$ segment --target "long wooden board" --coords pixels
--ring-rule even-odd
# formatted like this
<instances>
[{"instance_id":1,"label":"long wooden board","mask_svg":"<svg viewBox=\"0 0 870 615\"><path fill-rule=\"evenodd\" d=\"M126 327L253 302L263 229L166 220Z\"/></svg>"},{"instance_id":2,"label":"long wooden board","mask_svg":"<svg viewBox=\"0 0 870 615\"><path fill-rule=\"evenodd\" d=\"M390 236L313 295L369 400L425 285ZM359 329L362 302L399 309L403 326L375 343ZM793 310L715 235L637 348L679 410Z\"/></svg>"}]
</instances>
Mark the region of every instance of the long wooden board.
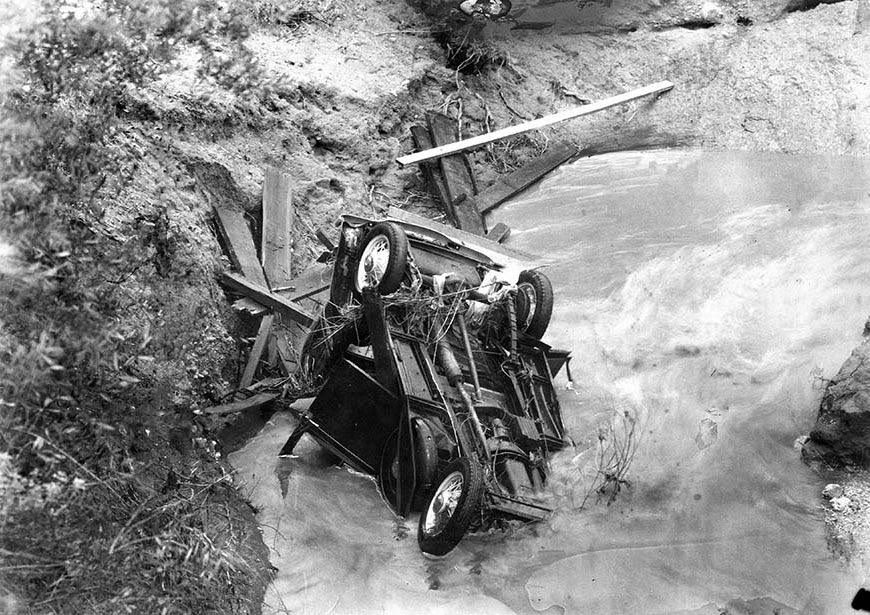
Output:
<instances>
[{"instance_id":1,"label":"long wooden board","mask_svg":"<svg viewBox=\"0 0 870 615\"><path fill-rule=\"evenodd\" d=\"M467 158L463 153L454 155L441 157L439 161L440 170L445 184L449 201L448 206L458 227L466 231L480 235L486 233L482 217L478 211L473 197L477 192L476 185ZM444 115L436 113L431 113L426 116L433 142L436 146L448 144L456 141L457 134L454 122Z\"/></svg>"},{"instance_id":2,"label":"long wooden board","mask_svg":"<svg viewBox=\"0 0 870 615\"><path fill-rule=\"evenodd\" d=\"M587 115L646 96L662 93L674 87L673 83L669 81L662 81L621 94L603 99L597 102L577 107L530 121L460 141L407 155L396 159L399 165L404 166L473 149L492 142L548 126L563 121Z\"/></svg>"},{"instance_id":3,"label":"long wooden board","mask_svg":"<svg viewBox=\"0 0 870 615\"><path fill-rule=\"evenodd\" d=\"M257 257L256 250L250 230L241 211L218 205L214 205L214 209L217 229L220 235L224 249L233 267L255 282L265 285L266 281L262 267ZM243 310L255 315L263 314L267 309L248 298L244 298L233 304L236 309Z\"/></svg>"},{"instance_id":4,"label":"long wooden board","mask_svg":"<svg viewBox=\"0 0 870 615\"><path fill-rule=\"evenodd\" d=\"M266 278L271 288L285 285L291 278L291 260L292 252L291 239L294 211L292 203L292 188L290 175L274 167L270 167L265 170L262 200L262 228L261 259Z\"/></svg>"},{"instance_id":5,"label":"long wooden board","mask_svg":"<svg viewBox=\"0 0 870 615\"><path fill-rule=\"evenodd\" d=\"M218 229L224 241L227 254L233 266L253 282L262 286L266 286L266 281L262 267L257 257L256 250L250 230L241 211L235 210L222 206L214 205Z\"/></svg>"},{"instance_id":6,"label":"long wooden board","mask_svg":"<svg viewBox=\"0 0 870 615\"><path fill-rule=\"evenodd\" d=\"M257 284L237 274L229 273L223 273L222 282L228 287L252 299L258 303L274 310L305 326L309 326L314 321L314 317L294 302L270 291L265 286Z\"/></svg>"},{"instance_id":7,"label":"long wooden board","mask_svg":"<svg viewBox=\"0 0 870 615\"><path fill-rule=\"evenodd\" d=\"M477 205L481 214L488 212L540 180L547 174L576 155L578 151L576 147L567 143L559 143L537 158L520 168L499 178L496 183L482 191L476 198Z\"/></svg>"},{"instance_id":8,"label":"long wooden board","mask_svg":"<svg viewBox=\"0 0 870 615\"><path fill-rule=\"evenodd\" d=\"M239 388L244 388L250 385L252 382L264 350L268 341L274 318L274 314L266 314L261 320L257 336L251 351L244 371L239 384Z\"/></svg>"}]
</instances>

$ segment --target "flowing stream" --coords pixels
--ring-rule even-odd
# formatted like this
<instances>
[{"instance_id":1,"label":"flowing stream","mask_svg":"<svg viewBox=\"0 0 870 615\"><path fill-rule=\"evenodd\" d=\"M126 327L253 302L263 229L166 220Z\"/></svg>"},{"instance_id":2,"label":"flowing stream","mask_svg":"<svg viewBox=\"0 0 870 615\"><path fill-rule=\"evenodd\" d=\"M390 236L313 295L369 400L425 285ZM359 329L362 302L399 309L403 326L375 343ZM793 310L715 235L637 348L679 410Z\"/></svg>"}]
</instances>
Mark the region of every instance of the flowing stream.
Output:
<instances>
[{"instance_id":1,"label":"flowing stream","mask_svg":"<svg viewBox=\"0 0 870 615\"><path fill-rule=\"evenodd\" d=\"M256 438L229 458L259 514L277 573L267 596L267 612L319 613L714 613L730 600L768 597L802 613L849 613L852 595L867 579L833 558L826 546L820 479L802 464L794 440L811 429L824 385L858 342L870 309L870 160L744 152L716 153L693 150L659 150L593 156L561 169L493 215L513 228L510 245L543 256L556 292L555 317L544 340L573 351L573 389L562 376L558 382L565 423L579 447L556 456L550 488L558 510L549 522L512 531L469 536L444 560L422 558L416 544L416 518L395 520L369 478L329 465L317 445L304 438L291 461L275 457L293 427L293 418L277 414ZM587 490L596 467L597 426L614 422L633 426L636 450L625 485L613 502Z\"/></svg>"}]
</instances>

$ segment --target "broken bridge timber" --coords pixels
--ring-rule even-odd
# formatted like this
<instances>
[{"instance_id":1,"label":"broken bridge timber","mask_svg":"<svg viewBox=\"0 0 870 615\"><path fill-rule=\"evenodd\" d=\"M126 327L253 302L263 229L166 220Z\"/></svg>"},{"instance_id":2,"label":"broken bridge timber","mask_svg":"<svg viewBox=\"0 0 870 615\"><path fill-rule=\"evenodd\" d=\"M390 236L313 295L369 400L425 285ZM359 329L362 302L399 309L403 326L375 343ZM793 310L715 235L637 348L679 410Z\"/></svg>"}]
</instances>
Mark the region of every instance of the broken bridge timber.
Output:
<instances>
[{"instance_id":1,"label":"broken bridge timber","mask_svg":"<svg viewBox=\"0 0 870 615\"><path fill-rule=\"evenodd\" d=\"M488 226L485 214L540 180L551 171L578 155L578 149L570 143L556 143L542 155L519 169L501 176L496 182L480 191L467 155L462 153L441 157L437 163L431 160L422 162L420 166L430 191L435 199L440 203L447 218L459 229L500 242L507 241L511 230L502 222ZM420 125L410 128L416 148L421 149L436 144L449 144L457 138L455 122L441 114L431 113L427 116L428 128Z\"/></svg>"},{"instance_id":2,"label":"broken bridge timber","mask_svg":"<svg viewBox=\"0 0 870 615\"><path fill-rule=\"evenodd\" d=\"M277 398L279 394L268 391L278 388L295 373L305 336L328 297L333 268L322 263L314 263L296 277L292 277L292 231L295 218L290 175L276 168L267 168L264 175L259 250L247 218L251 216L229 203L214 204L215 224L222 247L235 272L224 272L220 280L229 291L242 297L232 304L235 309L259 320L256 337L250 350L234 399L222 405L204 409L204 413L220 415L261 410ZM284 373L286 378L269 377L255 382L257 375L265 366ZM329 251L335 246L323 230L317 229L316 236Z\"/></svg>"},{"instance_id":3,"label":"broken bridge timber","mask_svg":"<svg viewBox=\"0 0 870 615\"><path fill-rule=\"evenodd\" d=\"M460 153L483 146L489 143L548 126L556 123L590 114L621 104L647 96L660 94L673 88L674 84L669 81L662 81L596 102L569 109L520 124L451 143L445 144L397 158L397 163L404 166Z\"/></svg>"}]
</instances>

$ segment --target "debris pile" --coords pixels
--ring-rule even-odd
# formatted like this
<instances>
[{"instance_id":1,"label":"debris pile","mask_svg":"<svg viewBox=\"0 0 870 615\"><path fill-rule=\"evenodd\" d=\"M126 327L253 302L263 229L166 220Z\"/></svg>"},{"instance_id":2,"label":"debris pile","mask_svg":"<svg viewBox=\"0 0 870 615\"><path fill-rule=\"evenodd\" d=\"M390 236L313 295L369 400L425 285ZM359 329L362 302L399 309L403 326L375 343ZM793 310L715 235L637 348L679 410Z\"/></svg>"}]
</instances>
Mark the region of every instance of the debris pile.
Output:
<instances>
[{"instance_id":1,"label":"debris pile","mask_svg":"<svg viewBox=\"0 0 870 615\"><path fill-rule=\"evenodd\" d=\"M263 192L261 232L258 250L245 213L227 203L214 204L214 219L221 245L234 270L223 274L222 282L229 292L240 297L233 302L234 309L259 319L259 327L238 385L235 399L225 404L205 409L204 413L222 415L261 409L282 394L295 398L310 394L310 386L298 368L302 345L310 327L321 311L330 286L332 267L325 262L334 247L323 230L315 232L325 249L324 255L295 278L291 276L292 255L291 236L294 214L289 176L276 168L266 170ZM257 380L257 375L266 373L273 375Z\"/></svg>"}]
</instances>

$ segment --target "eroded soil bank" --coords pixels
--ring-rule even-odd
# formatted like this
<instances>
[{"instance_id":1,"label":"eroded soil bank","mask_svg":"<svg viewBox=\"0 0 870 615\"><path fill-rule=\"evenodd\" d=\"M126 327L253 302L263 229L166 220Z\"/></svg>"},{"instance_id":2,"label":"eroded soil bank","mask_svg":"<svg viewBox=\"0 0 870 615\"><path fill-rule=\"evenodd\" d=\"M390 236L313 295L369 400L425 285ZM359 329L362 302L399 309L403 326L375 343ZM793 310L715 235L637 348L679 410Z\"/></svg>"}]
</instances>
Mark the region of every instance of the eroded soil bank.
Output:
<instances>
[{"instance_id":1,"label":"eroded soil bank","mask_svg":"<svg viewBox=\"0 0 870 615\"><path fill-rule=\"evenodd\" d=\"M99 391L110 400L88 402L94 413L124 424L135 418L125 442L146 436L160 441L139 450L134 473L154 466L170 444L185 470L215 463L209 441L224 425L198 418L194 411L225 400L233 391L250 326L231 311L215 279L226 266L208 222L213 202L234 203L249 213L255 231L264 166L279 165L294 177L294 270L302 270L317 252L311 228L331 225L343 211L380 216L391 204L432 213L432 202L417 168L399 168L392 159L411 150L409 127L431 109L454 116L464 136L498 128L666 78L677 86L657 101L642 101L480 151L472 156L482 185L542 151L550 139L566 139L594 151L670 145L870 156L870 41L867 0L848 0L831 4L759 2L550 3L515 5L515 21L493 24L465 24L444 4L409 5L398 0L310 0L274 2L254 1L244 4L246 31L241 48L228 31L207 32L208 45L179 43L156 78L129 89L106 145L123 167L123 177L89 183L87 200L72 218L88 229L87 244L68 242L48 233L30 242L46 222L15 201L39 202L41 192L19 182L5 189L10 205L0 280L12 289L9 315L35 309L49 296L77 306L75 290L98 289L112 298L103 321L119 334L96 369L112 386ZM4 317L4 344L37 344L41 320ZM4 5L5 35L42 18L44 11L24 1ZM205 50L219 58L241 53L259 70L199 71ZM3 97L29 85L26 72L4 72ZM90 104L73 96L73 108ZM225 7L207 4L215 16Z\"/></svg>"}]
</instances>

